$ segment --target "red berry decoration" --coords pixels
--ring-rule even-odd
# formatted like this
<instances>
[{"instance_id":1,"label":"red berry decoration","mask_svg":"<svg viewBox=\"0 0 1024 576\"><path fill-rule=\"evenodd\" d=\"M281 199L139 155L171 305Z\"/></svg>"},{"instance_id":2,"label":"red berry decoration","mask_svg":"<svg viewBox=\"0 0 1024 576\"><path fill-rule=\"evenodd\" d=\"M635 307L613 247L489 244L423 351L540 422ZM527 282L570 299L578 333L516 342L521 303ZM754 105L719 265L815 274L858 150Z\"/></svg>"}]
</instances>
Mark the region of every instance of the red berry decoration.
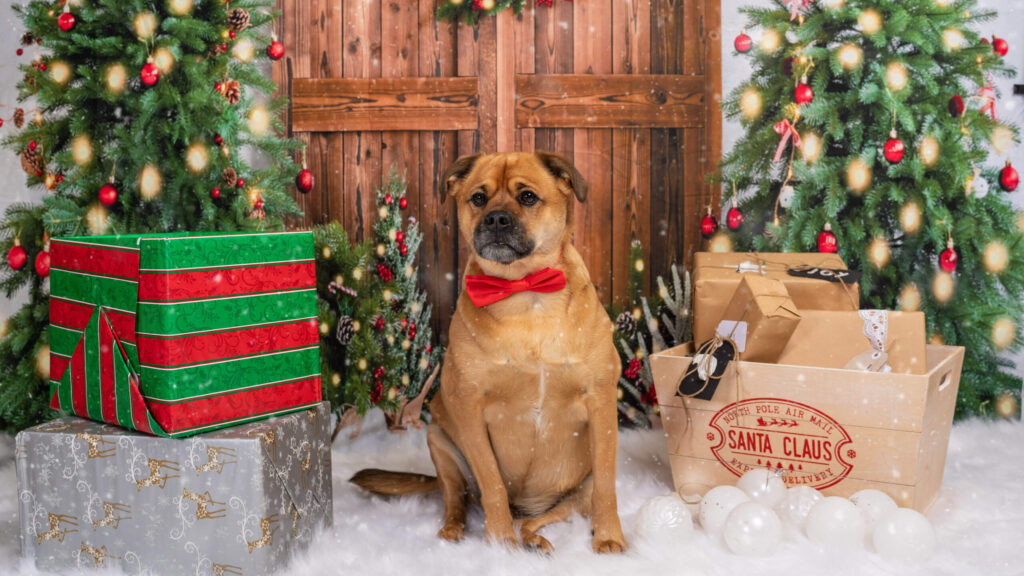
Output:
<instances>
[{"instance_id":1,"label":"red berry decoration","mask_svg":"<svg viewBox=\"0 0 1024 576\"><path fill-rule=\"evenodd\" d=\"M819 233L817 241L818 247L818 251L822 253L834 253L838 252L838 244L836 236L832 231L831 224L826 222L824 226L823 231Z\"/></svg>"},{"instance_id":2,"label":"red berry decoration","mask_svg":"<svg viewBox=\"0 0 1024 576\"><path fill-rule=\"evenodd\" d=\"M890 131L890 138L884 145L883 151L886 159L889 163L894 164L899 163L904 156L905 148L904 143L898 138L895 130Z\"/></svg>"},{"instance_id":3,"label":"red berry decoration","mask_svg":"<svg viewBox=\"0 0 1024 576\"><path fill-rule=\"evenodd\" d=\"M229 31L229 38L234 39L235 39L237 34L236 33L233 29L232 31Z\"/></svg>"},{"instance_id":4,"label":"red berry decoration","mask_svg":"<svg viewBox=\"0 0 1024 576\"><path fill-rule=\"evenodd\" d=\"M304 167L298 174L295 179L295 185L301 193L309 193L314 188L315 180L313 173L309 169Z\"/></svg>"},{"instance_id":5,"label":"red berry decoration","mask_svg":"<svg viewBox=\"0 0 1024 576\"><path fill-rule=\"evenodd\" d=\"M284 44L279 41L275 39L271 43L267 48L267 54L270 59L275 61L280 60L284 56L285 52L285 48Z\"/></svg>"},{"instance_id":6,"label":"red berry decoration","mask_svg":"<svg viewBox=\"0 0 1024 576\"><path fill-rule=\"evenodd\" d=\"M406 256L408 251L407 247L404 243L399 245L399 251L401 256Z\"/></svg>"},{"instance_id":7,"label":"red berry decoration","mask_svg":"<svg viewBox=\"0 0 1024 576\"><path fill-rule=\"evenodd\" d=\"M732 205L727 214L727 225L729 229L734 231L739 229L743 224L745 219L742 213L739 209L735 198L733 198Z\"/></svg>"},{"instance_id":8,"label":"red berry decoration","mask_svg":"<svg viewBox=\"0 0 1024 576\"><path fill-rule=\"evenodd\" d=\"M217 145L223 145L223 139L221 135L219 134L215 134L214 140Z\"/></svg>"},{"instance_id":9,"label":"red berry decoration","mask_svg":"<svg viewBox=\"0 0 1024 576\"><path fill-rule=\"evenodd\" d=\"M954 248L954 244L952 238L950 238L947 243L947 247L940 255L939 265L942 270L948 273L952 273L956 270L958 259L958 255Z\"/></svg>"},{"instance_id":10,"label":"red berry decoration","mask_svg":"<svg viewBox=\"0 0 1024 576\"><path fill-rule=\"evenodd\" d=\"M405 236L403 232L401 231L397 231L395 240L400 244L404 243Z\"/></svg>"},{"instance_id":11,"label":"red berry decoration","mask_svg":"<svg viewBox=\"0 0 1024 576\"><path fill-rule=\"evenodd\" d=\"M957 94L950 98L948 105L949 112L952 117L960 117L964 115L966 109L964 100L961 95Z\"/></svg>"},{"instance_id":12,"label":"red berry decoration","mask_svg":"<svg viewBox=\"0 0 1024 576\"><path fill-rule=\"evenodd\" d=\"M113 182L109 182L101 187L98 195L100 203L105 206L112 206L117 201L118 195L117 189L113 186Z\"/></svg>"},{"instance_id":13,"label":"red berry decoration","mask_svg":"<svg viewBox=\"0 0 1024 576\"><path fill-rule=\"evenodd\" d=\"M1000 172L1000 186L1004 191L1009 192L1016 190L1019 184L1019 175L1017 170L1012 166L1009 160Z\"/></svg>"},{"instance_id":14,"label":"red berry decoration","mask_svg":"<svg viewBox=\"0 0 1024 576\"><path fill-rule=\"evenodd\" d=\"M399 200L399 205L400 209L406 209L408 206L408 202L407 198L403 197Z\"/></svg>"},{"instance_id":15,"label":"red berry decoration","mask_svg":"<svg viewBox=\"0 0 1024 576\"><path fill-rule=\"evenodd\" d=\"M238 178L236 182L236 187L240 188L244 188L245 184L245 182L243 178Z\"/></svg>"},{"instance_id":16,"label":"red berry decoration","mask_svg":"<svg viewBox=\"0 0 1024 576\"><path fill-rule=\"evenodd\" d=\"M379 277L385 282L389 282L394 278L393 272L384 264L380 263L376 266Z\"/></svg>"},{"instance_id":17,"label":"red berry decoration","mask_svg":"<svg viewBox=\"0 0 1024 576\"><path fill-rule=\"evenodd\" d=\"M219 187L216 187L212 189L210 194L212 199L217 199L221 196L221 192Z\"/></svg>"},{"instance_id":18,"label":"red berry decoration","mask_svg":"<svg viewBox=\"0 0 1024 576\"><path fill-rule=\"evenodd\" d=\"M153 62L151 57L142 68L140 74L141 81L146 86L152 86L156 84L159 79L160 73L159 69Z\"/></svg>"},{"instance_id":19,"label":"red berry decoration","mask_svg":"<svg viewBox=\"0 0 1024 576\"><path fill-rule=\"evenodd\" d=\"M378 316L375 322L375 328L379 331L383 330L385 327L385 322L382 316Z\"/></svg>"},{"instance_id":20,"label":"red berry decoration","mask_svg":"<svg viewBox=\"0 0 1024 576\"><path fill-rule=\"evenodd\" d=\"M707 239L714 235L718 228L718 222L711 212L710 206L708 212L701 220L701 228L700 228L702 236Z\"/></svg>"},{"instance_id":21,"label":"red berry decoration","mask_svg":"<svg viewBox=\"0 0 1024 576\"><path fill-rule=\"evenodd\" d=\"M1009 48L1008 43L1005 39L994 36L993 35L992 42L993 51L1001 57L1006 57Z\"/></svg>"},{"instance_id":22,"label":"red berry decoration","mask_svg":"<svg viewBox=\"0 0 1024 576\"><path fill-rule=\"evenodd\" d=\"M390 206L393 202L393 197L390 193L386 193L384 197L385 204Z\"/></svg>"},{"instance_id":23,"label":"red berry decoration","mask_svg":"<svg viewBox=\"0 0 1024 576\"><path fill-rule=\"evenodd\" d=\"M220 50L221 52L225 52L228 50L228 46L226 43L222 43L220 46Z\"/></svg>"},{"instance_id":24,"label":"red berry decoration","mask_svg":"<svg viewBox=\"0 0 1024 576\"><path fill-rule=\"evenodd\" d=\"M750 36L746 34L744 29L735 39L734 42L734 46L737 51L741 53L746 53L751 49L752 45L752 40Z\"/></svg>"},{"instance_id":25,"label":"red berry decoration","mask_svg":"<svg viewBox=\"0 0 1024 576\"><path fill-rule=\"evenodd\" d=\"M222 83L220 82L215 82L215 86L214 86L216 91L221 92L222 90Z\"/></svg>"},{"instance_id":26,"label":"red berry decoration","mask_svg":"<svg viewBox=\"0 0 1024 576\"><path fill-rule=\"evenodd\" d=\"M30 141L28 147L30 151L35 151L37 148L37 142L33 140L34 141Z\"/></svg>"},{"instance_id":27,"label":"red berry decoration","mask_svg":"<svg viewBox=\"0 0 1024 576\"><path fill-rule=\"evenodd\" d=\"M71 31L75 25L76 19L74 15L70 13L68 5L65 5L65 10L58 18L57 22L60 29L65 32Z\"/></svg>"},{"instance_id":28,"label":"red berry decoration","mask_svg":"<svg viewBox=\"0 0 1024 576\"><path fill-rule=\"evenodd\" d=\"M807 83L807 79L805 76L796 88L795 93L795 101L800 105L806 104L812 102L814 96L813 91Z\"/></svg>"},{"instance_id":29,"label":"red berry decoration","mask_svg":"<svg viewBox=\"0 0 1024 576\"><path fill-rule=\"evenodd\" d=\"M22 269L26 264L28 257L26 252L20 244L20 241L16 238L12 247L8 254L8 263L11 268L16 271Z\"/></svg>"},{"instance_id":30,"label":"red berry decoration","mask_svg":"<svg viewBox=\"0 0 1024 576\"><path fill-rule=\"evenodd\" d=\"M637 358L631 358L623 374L630 380L637 380L639 376L642 365L641 361Z\"/></svg>"},{"instance_id":31,"label":"red berry decoration","mask_svg":"<svg viewBox=\"0 0 1024 576\"><path fill-rule=\"evenodd\" d=\"M50 270L50 254L47 246L43 251L38 254L35 260L35 268L36 272L39 276L44 278L49 276Z\"/></svg>"},{"instance_id":32,"label":"red berry decoration","mask_svg":"<svg viewBox=\"0 0 1024 576\"><path fill-rule=\"evenodd\" d=\"M22 56L24 54L24 50L22 48L18 48L16 51L16 53L18 56Z\"/></svg>"}]
</instances>

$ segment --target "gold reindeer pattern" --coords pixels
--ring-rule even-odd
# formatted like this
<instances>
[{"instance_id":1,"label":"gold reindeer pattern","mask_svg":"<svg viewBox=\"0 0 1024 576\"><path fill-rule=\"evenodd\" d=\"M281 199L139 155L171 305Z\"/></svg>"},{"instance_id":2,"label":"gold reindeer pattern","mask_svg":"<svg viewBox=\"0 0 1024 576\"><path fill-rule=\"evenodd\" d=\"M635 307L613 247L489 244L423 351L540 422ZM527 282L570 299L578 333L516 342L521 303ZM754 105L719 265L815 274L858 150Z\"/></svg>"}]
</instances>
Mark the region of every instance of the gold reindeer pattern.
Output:
<instances>
[{"instance_id":1,"label":"gold reindeer pattern","mask_svg":"<svg viewBox=\"0 0 1024 576\"><path fill-rule=\"evenodd\" d=\"M271 462L276 464L277 460L277 441L276 430L271 429L264 431L254 431L247 433L250 437L254 436L260 438Z\"/></svg>"},{"instance_id":2,"label":"gold reindeer pattern","mask_svg":"<svg viewBox=\"0 0 1024 576\"><path fill-rule=\"evenodd\" d=\"M203 472L214 471L218 474L222 473L224 466L237 463L237 457L235 448L207 446L206 450L208 458L208 462L195 468L197 477ZM226 458L230 458L230 460L222 459L222 456Z\"/></svg>"},{"instance_id":3,"label":"gold reindeer pattern","mask_svg":"<svg viewBox=\"0 0 1024 576\"><path fill-rule=\"evenodd\" d=\"M273 535L277 532L278 528L277 524L279 520L276 513L260 520L261 537L253 541L247 541L249 553L252 554L257 549L273 545Z\"/></svg>"},{"instance_id":4,"label":"gold reindeer pattern","mask_svg":"<svg viewBox=\"0 0 1024 576\"><path fill-rule=\"evenodd\" d=\"M243 572L241 568L237 566L225 564L212 563L212 576L243 576Z\"/></svg>"},{"instance_id":5,"label":"gold reindeer pattern","mask_svg":"<svg viewBox=\"0 0 1024 576\"><path fill-rule=\"evenodd\" d=\"M87 554L93 558L94 564L94 568L103 568L106 559L120 559L120 556L114 556L107 553L106 545L98 548L92 547L88 545L83 541L80 550L83 555Z\"/></svg>"},{"instance_id":6,"label":"gold reindeer pattern","mask_svg":"<svg viewBox=\"0 0 1024 576\"><path fill-rule=\"evenodd\" d=\"M307 443L306 446L306 455L304 459L300 460L300 480L303 487L308 488L309 484L312 461L312 446Z\"/></svg>"},{"instance_id":7,"label":"gold reindeer pattern","mask_svg":"<svg viewBox=\"0 0 1024 576\"><path fill-rule=\"evenodd\" d=\"M104 512L104 518L93 522L94 531L101 527L111 527L115 530L119 528L120 521L132 519L130 516L123 516L120 514L131 514L131 509L130 505L121 503L104 501L102 505Z\"/></svg>"},{"instance_id":8,"label":"gold reindeer pattern","mask_svg":"<svg viewBox=\"0 0 1024 576\"><path fill-rule=\"evenodd\" d=\"M43 533L37 534L37 546L46 540L56 540L63 544L65 536L69 533L78 532L78 528L62 528L63 525L67 525L77 527L78 525L76 516L48 513L48 518L49 530Z\"/></svg>"},{"instance_id":9,"label":"gold reindeer pattern","mask_svg":"<svg viewBox=\"0 0 1024 576\"><path fill-rule=\"evenodd\" d=\"M116 442L105 440L102 436L88 433L76 433L75 438L80 439L86 442L88 446L87 455L87 459L102 458L108 458L114 456L116 452Z\"/></svg>"},{"instance_id":10,"label":"gold reindeer pattern","mask_svg":"<svg viewBox=\"0 0 1024 576\"><path fill-rule=\"evenodd\" d=\"M298 520L300 519L299 511L295 505L293 501L289 503L289 511L292 517L292 537L293 539L297 537Z\"/></svg>"},{"instance_id":11,"label":"gold reindeer pattern","mask_svg":"<svg viewBox=\"0 0 1024 576\"><path fill-rule=\"evenodd\" d=\"M218 502L212 499L208 490L201 494L189 492L186 488L183 488L183 500L189 500L197 503L196 516L196 520L207 519L216 519L223 518L226 514L226 508L210 510L211 505L225 506L225 502Z\"/></svg>"},{"instance_id":12,"label":"gold reindeer pattern","mask_svg":"<svg viewBox=\"0 0 1024 576\"><path fill-rule=\"evenodd\" d=\"M139 492L144 487L157 486L161 489L165 488L167 480L180 477L180 475L161 474L164 469L169 471L180 472L180 465L177 461L148 458L148 464L149 476L136 481L137 489Z\"/></svg>"}]
</instances>

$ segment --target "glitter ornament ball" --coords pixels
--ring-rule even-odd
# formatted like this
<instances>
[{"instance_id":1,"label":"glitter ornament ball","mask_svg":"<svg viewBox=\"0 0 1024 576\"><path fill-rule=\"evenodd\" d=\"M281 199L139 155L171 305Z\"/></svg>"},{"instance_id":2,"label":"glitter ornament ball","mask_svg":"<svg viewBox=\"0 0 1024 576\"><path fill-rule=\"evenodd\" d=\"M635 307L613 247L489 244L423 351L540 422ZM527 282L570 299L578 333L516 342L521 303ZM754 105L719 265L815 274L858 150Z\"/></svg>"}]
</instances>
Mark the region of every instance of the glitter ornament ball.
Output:
<instances>
[{"instance_id":1,"label":"glitter ornament ball","mask_svg":"<svg viewBox=\"0 0 1024 576\"><path fill-rule=\"evenodd\" d=\"M801 83L795 89L795 102L800 105L807 104L813 101L814 93L810 86L806 83L807 79L803 78Z\"/></svg>"},{"instance_id":2,"label":"glitter ornament ball","mask_svg":"<svg viewBox=\"0 0 1024 576\"><path fill-rule=\"evenodd\" d=\"M309 193L314 188L315 180L312 172L308 168L303 168L298 174L295 179L296 186L301 193Z\"/></svg>"},{"instance_id":3,"label":"glitter ornament ball","mask_svg":"<svg viewBox=\"0 0 1024 576\"><path fill-rule=\"evenodd\" d=\"M117 200L118 196L118 192L111 182L102 186L99 191L98 197L101 204L108 207L113 205Z\"/></svg>"},{"instance_id":4,"label":"glitter ornament ball","mask_svg":"<svg viewBox=\"0 0 1024 576\"><path fill-rule=\"evenodd\" d=\"M140 78L143 84L147 86L153 86L158 82L160 75L159 69L152 61L148 61L142 68L140 72Z\"/></svg>"},{"instance_id":5,"label":"glitter ornament ball","mask_svg":"<svg viewBox=\"0 0 1024 576\"><path fill-rule=\"evenodd\" d=\"M277 40L273 40L267 48L267 54L270 59L275 61L280 60L284 56L285 52L285 47L283 43Z\"/></svg>"},{"instance_id":6,"label":"glitter ornament ball","mask_svg":"<svg viewBox=\"0 0 1024 576\"><path fill-rule=\"evenodd\" d=\"M1012 166L1010 161L1007 161L1004 167L1000 172L999 177L1000 186L1003 191L1010 192L1015 191L1019 184L1019 175L1017 170Z\"/></svg>"},{"instance_id":7,"label":"glitter ornament ball","mask_svg":"<svg viewBox=\"0 0 1024 576\"><path fill-rule=\"evenodd\" d=\"M701 233L704 238L707 239L713 236L718 229L718 221L710 212L704 216L701 221Z\"/></svg>"},{"instance_id":8,"label":"glitter ornament ball","mask_svg":"<svg viewBox=\"0 0 1024 576\"><path fill-rule=\"evenodd\" d=\"M26 252L16 239L15 243L9 252L7 257L10 268L16 271L22 269L27 262L28 257Z\"/></svg>"},{"instance_id":9,"label":"glitter ornament ball","mask_svg":"<svg viewBox=\"0 0 1024 576\"><path fill-rule=\"evenodd\" d=\"M786 486L782 479L771 470L763 467L746 472L737 482L736 487L744 491L752 500L772 508L781 501L786 491Z\"/></svg>"},{"instance_id":10,"label":"glitter ornament ball","mask_svg":"<svg viewBox=\"0 0 1024 576\"><path fill-rule=\"evenodd\" d=\"M817 243L818 251L822 253L834 253L838 252L838 245L837 238L833 232L830 223L826 223L823 229L819 234L817 238Z\"/></svg>"},{"instance_id":11,"label":"glitter ornament ball","mask_svg":"<svg viewBox=\"0 0 1024 576\"><path fill-rule=\"evenodd\" d=\"M748 52L752 47L753 42L750 36L743 31L735 38L734 42L734 46L737 52L744 53Z\"/></svg>"},{"instance_id":12,"label":"glitter ornament ball","mask_svg":"<svg viewBox=\"0 0 1024 576\"><path fill-rule=\"evenodd\" d=\"M890 134L890 138L884 145L883 152L886 159L890 164L895 164L900 162L904 155L905 149L903 141L898 138L895 129Z\"/></svg>"},{"instance_id":13,"label":"glitter ornament ball","mask_svg":"<svg viewBox=\"0 0 1024 576\"><path fill-rule=\"evenodd\" d=\"M816 503L824 498L818 490L805 485L801 485L787 490L775 509L781 520L798 528L803 528L810 511Z\"/></svg>"},{"instance_id":14,"label":"glitter ornament ball","mask_svg":"<svg viewBox=\"0 0 1024 576\"><path fill-rule=\"evenodd\" d=\"M635 533L642 539L657 543L663 542L669 544L675 545L687 539L693 533L693 521L687 506L676 493L654 497L646 501L638 511L635 522Z\"/></svg>"},{"instance_id":15,"label":"glitter ornament ball","mask_svg":"<svg viewBox=\"0 0 1024 576\"><path fill-rule=\"evenodd\" d=\"M733 205L729 210L727 214L727 225L729 229L734 231L739 229L744 224L744 216L737 206Z\"/></svg>"},{"instance_id":16,"label":"glitter ornament ball","mask_svg":"<svg viewBox=\"0 0 1024 576\"><path fill-rule=\"evenodd\" d=\"M955 251L952 239L947 242L947 247L940 255L939 263L942 270L951 274L956 270L958 258L957 252Z\"/></svg>"},{"instance_id":17,"label":"glitter ornament ball","mask_svg":"<svg viewBox=\"0 0 1024 576\"><path fill-rule=\"evenodd\" d=\"M711 489L705 495L700 504L698 516L701 524L705 531L711 534L719 533L724 526L729 515L738 505L751 500L748 494L735 486L722 485Z\"/></svg>"},{"instance_id":18,"label":"glitter ornament ball","mask_svg":"<svg viewBox=\"0 0 1024 576\"><path fill-rule=\"evenodd\" d=\"M950 98L948 105L949 114L953 117L960 117L964 115L966 108L964 100L962 96L957 94Z\"/></svg>"},{"instance_id":19,"label":"glitter ornament ball","mask_svg":"<svg viewBox=\"0 0 1024 576\"><path fill-rule=\"evenodd\" d=\"M754 556L759 557L768 556L776 552L781 543L782 537L782 525L778 516L770 507L758 502L744 502L735 507L728 516L723 528L723 536L727 546L735 554L742 556Z\"/></svg>"}]
</instances>

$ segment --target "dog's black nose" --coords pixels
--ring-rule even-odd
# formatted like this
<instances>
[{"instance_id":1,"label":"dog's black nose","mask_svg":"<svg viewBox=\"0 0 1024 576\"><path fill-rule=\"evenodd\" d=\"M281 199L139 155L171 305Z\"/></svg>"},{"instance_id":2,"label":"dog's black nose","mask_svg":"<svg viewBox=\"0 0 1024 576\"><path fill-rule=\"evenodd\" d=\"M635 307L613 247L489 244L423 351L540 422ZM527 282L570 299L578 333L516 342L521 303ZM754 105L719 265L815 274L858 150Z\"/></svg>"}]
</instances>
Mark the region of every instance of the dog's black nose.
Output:
<instances>
[{"instance_id":1,"label":"dog's black nose","mask_svg":"<svg viewBox=\"0 0 1024 576\"><path fill-rule=\"evenodd\" d=\"M484 216L483 225L485 229L496 232L503 232L511 230L514 226L515 219L510 213L503 211L493 211Z\"/></svg>"}]
</instances>

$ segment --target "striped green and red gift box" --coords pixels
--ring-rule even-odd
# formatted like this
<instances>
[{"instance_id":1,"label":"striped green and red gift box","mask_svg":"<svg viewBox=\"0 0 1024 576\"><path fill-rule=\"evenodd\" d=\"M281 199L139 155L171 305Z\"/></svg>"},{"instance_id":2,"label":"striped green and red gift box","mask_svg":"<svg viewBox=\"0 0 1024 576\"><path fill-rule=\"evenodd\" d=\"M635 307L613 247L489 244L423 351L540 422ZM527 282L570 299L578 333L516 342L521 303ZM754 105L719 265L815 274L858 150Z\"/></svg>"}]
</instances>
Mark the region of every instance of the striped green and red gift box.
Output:
<instances>
[{"instance_id":1,"label":"striped green and red gift box","mask_svg":"<svg viewBox=\"0 0 1024 576\"><path fill-rule=\"evenodd\" d=\"M311 232L253 233L242 232L76 237L51 239L51 301L50 318L52 407L85 417L163 436L185 436L310 407L321 401L316 303L314 246Z\"/></svg>"}]
</instances>

